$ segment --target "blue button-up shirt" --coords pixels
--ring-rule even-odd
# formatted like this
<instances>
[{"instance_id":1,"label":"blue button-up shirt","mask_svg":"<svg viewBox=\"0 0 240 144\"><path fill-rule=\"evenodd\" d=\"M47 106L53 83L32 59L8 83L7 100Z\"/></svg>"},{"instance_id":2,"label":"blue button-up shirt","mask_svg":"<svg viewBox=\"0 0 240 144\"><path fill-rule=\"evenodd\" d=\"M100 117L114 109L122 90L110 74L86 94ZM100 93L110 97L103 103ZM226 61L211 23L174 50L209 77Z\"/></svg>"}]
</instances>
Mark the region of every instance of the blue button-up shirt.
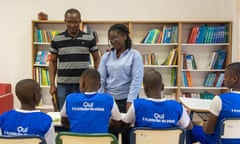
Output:
<instances>
[{"instance_id":1,"label":"blue button-up shirt","mask_svg":"<svg viewBox=\"0 0 240 144\"><path fill-rule=\"evenodd\" d=\"M108 93L113 96L116 100L121 100L127 98L127 102L132 102L138 95L142 84L143 78L144 69L141 54L136 50L132 49L128 49L123 52L120 56L118 59L117 57L115 48L113 51L110 51L104 54L101 59L99 66L99 71L101 75L101 87L99 91L102 92Z\"/></svg>"}]
</instances>

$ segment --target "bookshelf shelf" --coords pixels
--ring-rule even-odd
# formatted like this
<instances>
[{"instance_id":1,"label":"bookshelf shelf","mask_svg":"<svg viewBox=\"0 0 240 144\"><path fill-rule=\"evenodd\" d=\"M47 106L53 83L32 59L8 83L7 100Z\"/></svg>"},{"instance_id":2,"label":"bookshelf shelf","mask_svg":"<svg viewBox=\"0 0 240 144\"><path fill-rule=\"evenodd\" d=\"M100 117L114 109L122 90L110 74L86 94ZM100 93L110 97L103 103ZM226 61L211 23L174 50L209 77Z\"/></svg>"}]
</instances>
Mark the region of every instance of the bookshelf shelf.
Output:
<instances>
[{"instance_id":1,"label":"bookshelf shelf","mask_svg":"<svg viewBox=\"0 0 240 144\"><path fill-rule=\"evenodd\" d=\"M33 42L34 45L50 45L50 43L46 42Z\"/></svg>"},{"instance_id":2,"label":"bookshelf shelf","mask_svg":"<svg viewBox=\"0 0 240 144\"><path fill-rule=\"evenodd\" d=\"M179 87L182 89L197 90L223 90L223 89L227 90L227 88L225 87L207 87L199 86L195 86L193 87Z\"/></svg>"},{"instance_id":3,"label":"bookshelf shelf","mask_svg":"<svg viewBox=\"0 0 240 144\"><path fill-rule=\"evenodd\" d=\"M152 68L156 69L162 73L165 86L165 92L167 96L171 95L177 99L185 92L198 93L205 91L213 92L215 95L228 90L224 87L207 87L203 86L204 80L209 73L224 73L226 65L230 64L232 57L232 22L230 21L152 21L121 21L99 20L92 20L90 21L82 21L79 28L84 31L88 29L95 31L96 33L97 44L101 55L105 53L106 50L109 49L109 45L107 33L109 28L112 24L119 23L126 24L129 28L131 39L132 37L133 48L139 51L142 55L145 61L144 68L147 69ZM43 32L44 34L49 33L61 32L65 30L65 26L64 21L52 20L44 21L32 20L32 67L33 73L32 77L36 79L36 68L47 69L47 65L37 64L35 62L38 51L48 51L50 47L50 40L40 41L36 39L37 31ZM208 36L206 42L189 42L190 35L194 26L202 27L205 26L210 29L215 28L217 32L220 25L226 29L220 32L224 33L224 41L221 36ZM209 58L211 54L220 49L226 50L226 56L222 68L214 69L216 68L208 68L209 62ZM183 53L194 55L196 61L197 69L189 69L183 68ZM191 74L192 82L192 87L183 85L183 72L188 72ZM45 100L51 98L48 93L49 86L41 85L45 98L44 103L50 103ZM146 41L147 36L151 30L155 32L155 41ZM161 31L168 33L170 37L165 37L160 35ZM142 88L140 92L140 97L145 95ZM155 58L151 60L151 56Z\"/></svg>"},{"instance_id":4,"label":"bookshelf shelf","mask_svg":"<svg viewBox=\"0 0 240 144\"><path fill-rule=\"evenodd\" d=\"M145 68L176 68L179 66L177 65L144 65Z\"/></svg>"},{"instance_id":5,"label":"bookshelf shelf","mask_svg":"<svg viewBox=\"0 0 240 144\"><path fill-rule=\"evenodd\" d=\"M47 69L48 65L46 64L34 64L35 67L46 67Z\"/></svg>"},{"instance_id":6,"label":"bookshelf shelf","mask_svg":"<svg viewBox=\"0 0 240 144\"><path fill-rule=\"evenodd\" d=\"M185 71L196 72L223 72L226 70L222 69L181 69L181 71Z\"/></svg>"},{"instance_id":7,"label":"bookshelf shelf","mask_svg":"<svg viewBox=\"0 0 240 144\"><path fill-rule=\"evenodd\" d=\"M229 43L214 43L210 44L212 43L200 44L193 44L185 43L180 44L183 46L201 46L205 47L208 46L219 46L223 45L227 46L231 44Z\"/></svg>"}]
</instances>

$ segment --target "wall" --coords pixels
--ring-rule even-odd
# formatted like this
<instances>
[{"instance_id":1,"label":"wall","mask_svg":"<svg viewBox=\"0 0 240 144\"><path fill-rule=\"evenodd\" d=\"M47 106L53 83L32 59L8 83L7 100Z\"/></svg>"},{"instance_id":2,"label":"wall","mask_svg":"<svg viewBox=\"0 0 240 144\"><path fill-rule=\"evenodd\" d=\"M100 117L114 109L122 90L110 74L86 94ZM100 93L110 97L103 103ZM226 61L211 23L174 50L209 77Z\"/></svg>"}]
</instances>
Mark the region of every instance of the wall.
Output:
<instances>
[{"instance_id":1,"label":"wall","mask_svg":"<svg viewBox=\"0 0 240 144\"><path fill-rule=\"evenodd\" d=\"M37 19L37 13L41 11L48 13L50 20L62 20L65 10L72 7L79 8L82 14L82 18L85 20L170 20L232 20L236 21L235 13L235 9L228 10L235 6L237 0L230 1L226 0L200 0L196 1L188 0L149 0L145 1L133 0L123 0L119 1L113 0L67 0L42 0L38 1L34 0L1 0L0 11L1 19L0 28L2 33L0 36L1 42L0 65L1 69L0 76L0 82L7 82L12 83L13 87L19 79L31 77L31 20ZM234 40L233 49L237 50L238 45L236 40ZM19 105L16 100L15 107Z\"/></svg>"}]
</instances>

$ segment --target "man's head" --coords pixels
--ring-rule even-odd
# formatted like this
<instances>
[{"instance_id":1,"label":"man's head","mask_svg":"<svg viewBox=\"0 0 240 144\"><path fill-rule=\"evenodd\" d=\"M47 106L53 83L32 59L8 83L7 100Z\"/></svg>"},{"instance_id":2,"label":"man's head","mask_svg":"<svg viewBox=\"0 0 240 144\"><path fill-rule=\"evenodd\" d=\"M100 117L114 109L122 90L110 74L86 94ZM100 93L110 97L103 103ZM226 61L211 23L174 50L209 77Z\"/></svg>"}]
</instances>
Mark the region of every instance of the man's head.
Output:
<instances>
[{"instance_id":1,"label":"man's head","mask_svg":"<svg viewBox=\"0 0 240 144\"><path fill-rule=\"evenodd\" d=\"M88 69L86 70L85 70L82 74L80 78L80 91L83 92L96 92L100 87L100 74L97 70L93 69Z\"/></svg>"},{"instance_id":2,"label":"man's head","mask_svg":"<svg viewBox=\"0 0 240 144\"><path fill-rule=\"evenodd\" d=\"M79 10L72 8L70 9L69 9L65 12L65 16L64 20L67 28L68 33L72 36L74 37L77 36L78 32L79 32L79 28L81 20L81 15L79 11Z\"/></svg>"}]
</instances>

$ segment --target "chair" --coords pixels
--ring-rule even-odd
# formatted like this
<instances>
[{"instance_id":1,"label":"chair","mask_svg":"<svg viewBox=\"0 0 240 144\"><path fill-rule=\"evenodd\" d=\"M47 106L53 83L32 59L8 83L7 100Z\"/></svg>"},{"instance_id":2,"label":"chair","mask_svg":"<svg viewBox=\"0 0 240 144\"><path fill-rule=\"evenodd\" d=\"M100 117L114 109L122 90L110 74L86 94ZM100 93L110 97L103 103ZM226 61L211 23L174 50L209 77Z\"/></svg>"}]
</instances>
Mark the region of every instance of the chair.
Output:
<instances>
[{"instance_id":1,"label":"chair","mask_svg":"<svg viewBox=\"0 0 240 144\"><path fill-rule=\"evenodd\" d=\"M56 144L118 144L118 142L117 138L113 135L109 133L105 133L87 134L80 133L68 132L59 132L56 137Z\"/></svg>"},{"instance_id":2,"label":"chair","mask_svg":"<svg viewBox=\"0 0 240 144\"><path fill-rule=\"evenodd\" d=\"M170 128L158 128L156 129L144 127L135 127L137 128L133 128L130 133L130 144L148 144L146 143L153 144L157 144L161 143L170 144L184 144L185 133L184 129L178 127Z\"/></svg>"},{"instance_id":3,"label":"chair","mask_svg":"<svg viewBox=\"0 0 240 144\"><path fill-rule=\"evenodd\" d=\"M39 136L32 136L34 135L28 136L5 136L1 135L0 138L0 144L46 144L46 142L44 138Z\"/></svg>"},{"instance_id":4,"label":"chair","mask_svg":"<svg viewBox=\"0 0 240 144\"><path fill-rule=\"evenodd\" d=\"M240 118L226 118L222 120L220 126L220 144L223 142L221 141L230 140L231 140L233 144L233 141L238 141L235 143L240 143Z\"/></svg>"}]
</instances>

